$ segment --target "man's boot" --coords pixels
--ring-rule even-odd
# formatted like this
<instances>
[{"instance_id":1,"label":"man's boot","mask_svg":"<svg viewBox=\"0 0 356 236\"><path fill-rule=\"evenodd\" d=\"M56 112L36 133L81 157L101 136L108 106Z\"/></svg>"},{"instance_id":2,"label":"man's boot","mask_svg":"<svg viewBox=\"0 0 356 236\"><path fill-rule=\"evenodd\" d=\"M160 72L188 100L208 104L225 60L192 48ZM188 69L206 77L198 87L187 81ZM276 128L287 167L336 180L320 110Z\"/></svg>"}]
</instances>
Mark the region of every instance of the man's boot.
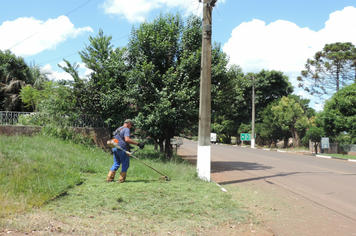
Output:
<instances>
[{"instance_id":1,"label":"man's boot","mask_svg":"<svg viewBox=\"0 0 356 236\"><path fill-rule=\"evenodd\" d=\"M110 170L108 174L108 177L106 181L108 182L106 183L112 182L113 181L115 177L116 171L112 171Z\"/></svg>"},{"instance_id":2,"label":"man's boot","mask_svg":"<svg viewBox=\"0 0 356 236\"><path fill-rule=\"evenodd\" d=\"M126 172L120 172L120 174L119 181L117 182L121 183L125 182L126 178Z\"/></svg>"}]
</instances>

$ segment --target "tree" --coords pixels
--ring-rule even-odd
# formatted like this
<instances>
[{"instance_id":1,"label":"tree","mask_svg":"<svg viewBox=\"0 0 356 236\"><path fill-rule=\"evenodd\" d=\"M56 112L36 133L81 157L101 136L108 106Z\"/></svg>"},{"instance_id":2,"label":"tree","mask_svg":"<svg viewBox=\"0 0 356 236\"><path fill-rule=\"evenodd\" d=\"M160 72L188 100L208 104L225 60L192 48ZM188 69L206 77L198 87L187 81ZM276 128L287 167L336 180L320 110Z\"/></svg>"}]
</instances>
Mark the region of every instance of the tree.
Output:
<instances>
[{"instance_id":1,"label":"tree","mask_svg":"<svg viewBox=\"0 0 356 236\"><path fill-rule=\"evenodd\" d=\"M356 47L351 43L342 43L339 42L331 44L326 44L321 52L320 50L315 54L313 59L308 59L305 65L305 70L301 71L302 76L298 77L299 82L300 80L299 86L312 95L318 96L324 98L338 91L343 86L350 84L351 81L356 81Z\"/></svg>"},{"instance_id":2,"label":"tree","mask_svg":"<svg viewBox=\"0 0 356 236\"><path fill-rule=\"evenodd\" d=\"M303 138L303 142L309 142L309 140L312 142L314 142L315 153L317 154L317 147L321 141L321 138L324 137L325 137L325 132L323 128L321 127L317 127L316 125L312 125L306 132L306 134Z\"/></svg>"},{"instance_id":3,"label":"tree","mask_svg":"<svg viewBox=\"0 0 356 236\"><path fill-rule=\"evenodd\" d=\"M29 68L22 57L18 57L9 50L4 51L4 52L0 50L0 110L20 111L24 110L23 105L21 102L19 93L22 87L29 83L26 76L27 72Z\"/></svg>"},{"instance_id":4,"label":"tree","mask_svg":"<svg viewBox=\"0 0 356 236\"><path fill-rule=\"evenodd\" d=\"M46 82L50 81L49 75L53 74L49 71L45 70L38 65L38 64L33 63L31 64L30 62L29 69L26 74L27 78L27 83L31 85L35 88L39 90L43 89Z\"/></svg>"},{"instance_id":5,"label":"tree","mask_svg":"<svg viewBox=\"0 0 356 236\"><path fill-rule=\"evenodd\" d=\"M301 136L302 132L306 130L309 124L308 121L308 117L304 113L304 111L298 101L291 97L282 97L282 98L277 105L272 107L271 110L274 116L274 122L281 126L282 130L290 130L293 140L293 147L300 147Z\"/></svg>"},{"instance_id":6,"label":"tree","mask_svg":"<svg viewBox=\"0 0 356 236\"><path fill-rule=\"evenodd\" d=\"M32 106L37 111L29 116L23 116L21 122L23 123L35 125L45 125L48 127L61 127L72 126L81 122L82 113L78 112L76 100L73 95L73 88L62 82L50 82L43 83L42 89L39 90L30 85L25 86L20 93L22 101L28 106Z\"/></svg>"},{"instance_id":7,"label":"tree","mask_svg":"<svg viewBox=\"0 0 356 236\"><path fill-rule=\"evenodd\" d=\"M356 87L356 82L354 84L347 86L340 90L332 96L330 100L326 101L324 108L324 110L321 115L322 122L327 135L336 138L339 134L344 133L349 136L349 142L356 143Z\"/></svg>"},{"instance_id":8,"label":"tree","mask_svg":"<svg viewBox=\"0 0 356 236\"><path fill-rule=\"evenodd\" d=\"M90 44L85 46L84 50L79 53L83 63L92 71L87 78L80 77L78 73L79 65L76 63L72 64L65 60L66 66L60 66L63 70L72 75L73 79L70 84L73 88L73 96L76 102L76 106L79 112L83 114L94 115L98 115L110 122L112 128L117 128L125 118L131 118L134 114L129 107L133 105L131 100L127 95L127 79L125 74L128 72L127 59L127 49L124 47L114 49L111 43L112 37L105 35L101 28L97 37L89 37Z\"/></svg>"},{"instance_id":9,"label":"tree","mask_svg":"<svg viewBox=\"0 0 356 236\"><path fill-rule=\"evenodd\" d=\"M37 89L41 90L44 83L49 81L50 72L45 71L35 64L27 65L22 57L18 57L7 50L3 53L0 49L0 110L7 110L20 111L27 110L32 111L32 106L26 106L21 102L20 95L20 91L28 85L33 86Z\"/></svg>"},{"instance_id":10,"label":"tree","mask_svg":"<svg viewBox=\"0 0 356 236\"><path fill-rule=\"evenodd\" d=\"M187 26L184 26L182 19L179 15L168 14L159 16L151 23L142 23L137 29L133 28L128 48L128 56L131 69L128 78L130 93L129 97L133 99L135 107L137 108L138 114L136 118L137 124L159 143L161 149L169 159L172 155L172 147L169 140L175 135L178 135L182 130L198 120L199 94L200 60L200 46L194 43L201 44L201 40L196 41L197 36L201 39L201 21L195 17L189 17L187 21ZM165 144L163 150L163 142L165 139Z\"/></svg>"},{"instance_id":11,"label":"tree","mask_svg":"<svg viewBox=\"0 0 356 236\"><path fill-rule=\"evenodd\" d=\"M290 82L289 83L289 78L280 71L271 70L273 71L262 70L261 72L255 74L253 73L249 73L246 75L237 79L236 90L237 95L232 103L236 106L234 113L234 121L238 128L242 124L251 124L252 118L252 77L255 76L255 112L256 116L255 119L256 123L262 123L261 113L260 112L266 108L272 101L277 100L283 97L283 96L287 96L293 92L293 88Z\"/></svg>"},{"instance_id":12,"label":"tree","mask_svg":"<svg viewBox=\"0 0 356 236\"><path fill-rule=\"evenodd\" d=\"M41 89L39 89L34 86L29 85L29 84L22 88L20 92L20 97L23 103L26 104L25 107L31 107L32 110L35 111L37 110L37 107L40 102L45 100L49 98L54 91L53 87L57 86L59 86L52 82L42 82L41 85L36 85Z\"/></svg>"},{"instance_id":13,"label":"tree","mask_svg":"<svg viewBox=\"0 0 356 236\"><path fill-rule=\"evenodd\" d=\"M257 142L260 142L259 145L263 146L266 142L269 146L269 147L276 146L278 140L284 140L284 147L287 147L290 134L289 130L283 130L281 126L276 122L275 121L275 117L273 112L272 111L272 107L278 106L280 99L277 99L272 102L265 108L259 112L260 120L260 121L256 123L256 132L258 136Z\"/></svg>"},{"instance_id":14,"label":"tree","mask_svg":"<svg viewBox=\"0 0 356 236\"><path fill-rule=\"evenodd\" d=\"M237 131L239 127L237 122L235 122L235 118L238 113L238 105L236 101L237 93L237 81L243 78L244 74L239 66L235 65L231 65L226 71L220 70L224 72L222 76L223 80L218 83L213 83L212 90L212 126L212 132L217 133L224 143L231 143L231 137L237 135Z\"/></svg>"}]
</instances>

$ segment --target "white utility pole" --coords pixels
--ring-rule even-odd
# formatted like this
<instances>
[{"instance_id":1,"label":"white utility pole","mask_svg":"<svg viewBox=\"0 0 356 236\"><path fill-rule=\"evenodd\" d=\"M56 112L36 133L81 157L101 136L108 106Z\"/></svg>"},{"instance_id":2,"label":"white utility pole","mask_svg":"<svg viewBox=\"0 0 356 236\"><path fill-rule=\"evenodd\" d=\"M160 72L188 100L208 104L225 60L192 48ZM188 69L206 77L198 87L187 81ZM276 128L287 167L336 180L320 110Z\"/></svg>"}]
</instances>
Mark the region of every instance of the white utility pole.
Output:
<instances>
[{"instance_id":1,"label":"white utility pole","mask_svg":"<svg viewBox=\"0 0 356 236\"><path fill-rule=\"evenodd\" d=\"M215 5L216 0L204 0L203 5L203 22L202 45L201 73L200 95L199 114L199 125L198 140L197 163L197 167L198 177L206 181L210 181L211 165L211 144L210 140L211 130L211 46L212 24L212 9Z\"/></svg>"},{"instance_id":2,"label":"white utility pole","mask_svg":"<svg viewBox=\"0 0 356 236\"><path fill-rule=\"evenodd\" d=\"M253 75L252 80L253 78L252 87L252 125L251 142L251 148L255 148L255 78Z\"/></svg>"}]
</instances>

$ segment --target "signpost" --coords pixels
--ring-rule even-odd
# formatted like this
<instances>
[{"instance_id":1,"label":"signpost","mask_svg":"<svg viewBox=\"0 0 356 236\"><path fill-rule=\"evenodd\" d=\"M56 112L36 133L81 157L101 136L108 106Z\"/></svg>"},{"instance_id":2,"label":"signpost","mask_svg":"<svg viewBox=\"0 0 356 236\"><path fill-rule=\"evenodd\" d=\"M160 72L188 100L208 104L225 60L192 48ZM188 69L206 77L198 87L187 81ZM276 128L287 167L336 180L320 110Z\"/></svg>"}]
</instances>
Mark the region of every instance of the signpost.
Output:
<instances>
[{"instance_id":1,"label":"signpost","mask_svg":"<svg viewBox=\"0 0 356 236\"><path fill-rule=\"evenodd\" d=\"M324 149L329 149L329 138L327 137L325 137L321 139L321 148Z\"/></svg>"},{"instance_id":2,"label":"signpost","mask_svg":"<svg viewBox=\"0 0 356 236\"><path fill-rule=\"evenodd\" d=\"M251 141L251 134L249 133L241 133L240 136L241 141Z\"/></svg>"},{"instance_id":3,"label":"signpost","mask_svg":"<svg viewBox=\"0 0 356 236\"><path fill-rule=\"evenodd\" d=\"M240 136L240 140L242 141L242 145L243 145L243 141L251 141L251 134L249 133L241 133ZM255 133L255 137L256 139L256 135Z\"/></svg>"}]
</instances>

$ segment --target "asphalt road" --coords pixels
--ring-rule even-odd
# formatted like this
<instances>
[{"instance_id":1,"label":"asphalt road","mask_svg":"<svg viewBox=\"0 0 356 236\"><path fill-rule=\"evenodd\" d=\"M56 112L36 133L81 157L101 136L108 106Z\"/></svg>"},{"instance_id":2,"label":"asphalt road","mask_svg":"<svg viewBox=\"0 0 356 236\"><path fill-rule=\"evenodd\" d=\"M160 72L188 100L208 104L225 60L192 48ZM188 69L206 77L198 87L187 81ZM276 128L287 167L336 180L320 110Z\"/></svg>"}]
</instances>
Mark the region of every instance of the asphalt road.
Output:
<instances>
[{"instance_id":1,"label":"asphalt road","mask_svg":"<svg viewBox=\"0 0 356 236\"><path fill-rule=\"evenodd\" d=\"M309 155L293 154L265 150L213 144L211 148L211 158L212 180L222 185L251 185L268 195L274 196L262 204L278 208L278 214L267 214L264 223L277 235L356 235L356 163L334 159L326 159ZM179 149L177 153L193 160L196 159L197 142L185 140L183 144ZM262 210L262 214L267 212Z\"/></svg>"}]
</instances>

